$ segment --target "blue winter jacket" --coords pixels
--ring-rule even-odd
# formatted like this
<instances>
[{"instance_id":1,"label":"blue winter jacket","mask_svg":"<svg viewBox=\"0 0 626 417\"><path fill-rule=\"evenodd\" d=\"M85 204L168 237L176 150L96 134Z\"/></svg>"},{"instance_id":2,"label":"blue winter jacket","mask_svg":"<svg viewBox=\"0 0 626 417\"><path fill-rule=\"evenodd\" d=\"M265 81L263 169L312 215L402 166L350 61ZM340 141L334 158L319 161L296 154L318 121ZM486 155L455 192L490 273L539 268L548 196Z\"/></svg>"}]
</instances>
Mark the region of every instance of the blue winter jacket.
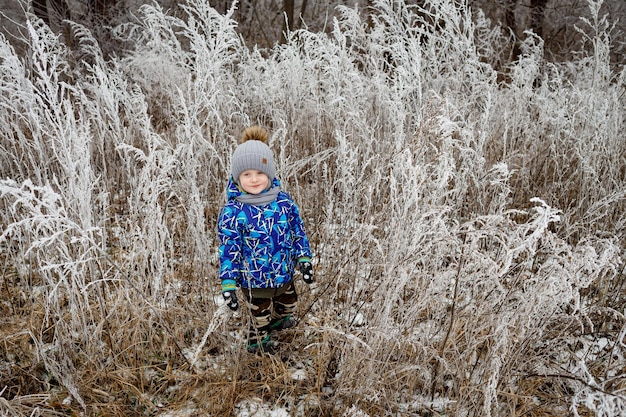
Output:
<instances>
[{"instance_id":1,"label":"blue winter jacket","mask_svg":"<svg viewBox=\"0 0 626 417\"><path fill-rule=\"evenodd\" d=\"M223 291L234 289L236 283L243 288L280 288L293 279L296 263L300 260L309 260L311 256L310 246L297 205L286 192L280 191L274 201L265 205L259 206L238 202L235 198L245 192L231 179L226 190L228 199L219 216L218 225L220 268L220 277ZM279 179L274 179L272 187L280 187Z\"/></svg>"}]
</instances>

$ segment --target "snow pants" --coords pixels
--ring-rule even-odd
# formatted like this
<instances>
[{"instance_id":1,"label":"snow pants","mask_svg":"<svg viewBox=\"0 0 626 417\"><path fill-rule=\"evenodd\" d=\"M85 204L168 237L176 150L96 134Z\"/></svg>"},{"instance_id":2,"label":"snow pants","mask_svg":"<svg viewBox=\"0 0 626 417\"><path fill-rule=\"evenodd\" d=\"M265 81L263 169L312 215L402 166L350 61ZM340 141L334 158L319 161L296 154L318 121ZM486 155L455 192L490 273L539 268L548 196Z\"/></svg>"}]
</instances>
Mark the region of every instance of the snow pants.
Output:
<instances>
[{"instance_id":1,"label":"snow pants","mask_svg":"<svg viewBox=\"0 0 626 417\"><path fill-rule=\"evenodd\" d=\"M280 288L274 289L242 289L242 290L251 313L251 320L247 346L252 347L264 345L269 342L269 335L273 325L289 318L295 311L298 299L293 279L286 285Z\"/></svg>"}]
</instances>

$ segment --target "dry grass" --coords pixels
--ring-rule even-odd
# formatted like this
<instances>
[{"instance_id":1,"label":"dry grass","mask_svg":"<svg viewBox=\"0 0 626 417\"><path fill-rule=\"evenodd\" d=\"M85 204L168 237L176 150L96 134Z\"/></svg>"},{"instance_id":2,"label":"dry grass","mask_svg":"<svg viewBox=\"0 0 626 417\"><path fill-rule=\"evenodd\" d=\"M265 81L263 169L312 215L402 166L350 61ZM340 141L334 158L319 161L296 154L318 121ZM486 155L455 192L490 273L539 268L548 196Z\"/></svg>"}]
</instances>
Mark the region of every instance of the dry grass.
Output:
<instances>
[{"instance_id":1,"label":"dry grass","mask_svg":"<svg viewBox=\"0 0 626 417\"><path fill-rule=\"evenodd\" d=\"M283 410L293 416L426 415L466 416L615 415L626 409L624 390L625 295L623 265L624 215L624 75L610 64L611 41L607 22L594 15L580 25L590 42L570 63L546 63L541 40L530 36L522 43L523 58L508 64L506 85L494 70L508 39L452 2L436 0L421 10L380 1L370 26L354 10L344 9L330 34L298 31L284 45L260 52L244 46L233 21L200 2L184 6L182 18L145 5L135 22L114 28L117 41L130 47L108 61L87 29L73 24L74 49L67 48L43 25L31 20L25 41L32 53L24 60L3 39L0 64L0 253L3 265L0 286L0 408L2 415L236 415ZM242 346L246 314L231 315L220 303L215 229L231 153L241 129L253 122L268 126L283 185L300 204L315 255L316 286L300 284L299 326L280 335L276 356L252 356Z\"/></svg>"}]
</instances>

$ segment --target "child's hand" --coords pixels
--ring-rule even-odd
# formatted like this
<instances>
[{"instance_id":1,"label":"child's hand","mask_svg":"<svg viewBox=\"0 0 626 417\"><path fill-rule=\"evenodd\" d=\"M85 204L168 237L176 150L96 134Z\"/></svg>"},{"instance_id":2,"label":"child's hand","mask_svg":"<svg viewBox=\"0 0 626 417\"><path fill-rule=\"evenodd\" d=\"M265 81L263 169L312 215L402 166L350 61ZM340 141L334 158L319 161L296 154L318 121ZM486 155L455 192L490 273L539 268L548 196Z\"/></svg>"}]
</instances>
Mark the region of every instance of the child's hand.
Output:
<instances>
[{"instance_id":1,"label":"child's hand","mask_svg":"<svg viewBox=\"0 0 626 417\"><path fill-rule=\"evenodd\" d=\"M239 307L239 303L235 292L233 291L226 291L221 293L227 305L232 311L236 311Z\"/></svg>"},{"instance_id":2,"label":"child's hand","mask_svg":"<svg viewBox=\"0 0 626 417\"><path fill-rule=\"evenodd\" d=\"M309 261L299 262L298 267L299 271L301 272L303 277L302 277L304 282L308 284L312 284L313 282L313 272L312 265Z\"/></svg>"}]
</instances>

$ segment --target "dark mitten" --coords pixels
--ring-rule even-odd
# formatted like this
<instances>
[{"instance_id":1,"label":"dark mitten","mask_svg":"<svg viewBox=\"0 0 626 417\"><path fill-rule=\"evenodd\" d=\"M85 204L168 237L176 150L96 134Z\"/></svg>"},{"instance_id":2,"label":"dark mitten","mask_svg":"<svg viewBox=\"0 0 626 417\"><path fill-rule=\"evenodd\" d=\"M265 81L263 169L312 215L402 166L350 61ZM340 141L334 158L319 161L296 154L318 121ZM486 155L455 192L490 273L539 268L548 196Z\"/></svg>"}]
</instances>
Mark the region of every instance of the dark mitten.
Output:
<instances>
[{"instance_id":1,"label":"dark mitten","mask_svg":"<svg viewBox=\"0 0 626 417\"><path fill-rule=\"evenodd\" d=\"M313 282L313 271L312 264L307 261L303 261L305 262L300 262L298 266L299 270L302 274L303 281L308 284L312 284Z\"/></svg>"},{"instance_id":2,"label":"dark mitten","mask_svg":"<svg viewBox=\"0 0 626 417\"><path fill-rule=\"evenodd\" d=\"M239 307L239 303L235 292L233 291L226 291L222 293L224 299L227 305L232 311L236 311Z\"/></svg>"}]
</instances>

